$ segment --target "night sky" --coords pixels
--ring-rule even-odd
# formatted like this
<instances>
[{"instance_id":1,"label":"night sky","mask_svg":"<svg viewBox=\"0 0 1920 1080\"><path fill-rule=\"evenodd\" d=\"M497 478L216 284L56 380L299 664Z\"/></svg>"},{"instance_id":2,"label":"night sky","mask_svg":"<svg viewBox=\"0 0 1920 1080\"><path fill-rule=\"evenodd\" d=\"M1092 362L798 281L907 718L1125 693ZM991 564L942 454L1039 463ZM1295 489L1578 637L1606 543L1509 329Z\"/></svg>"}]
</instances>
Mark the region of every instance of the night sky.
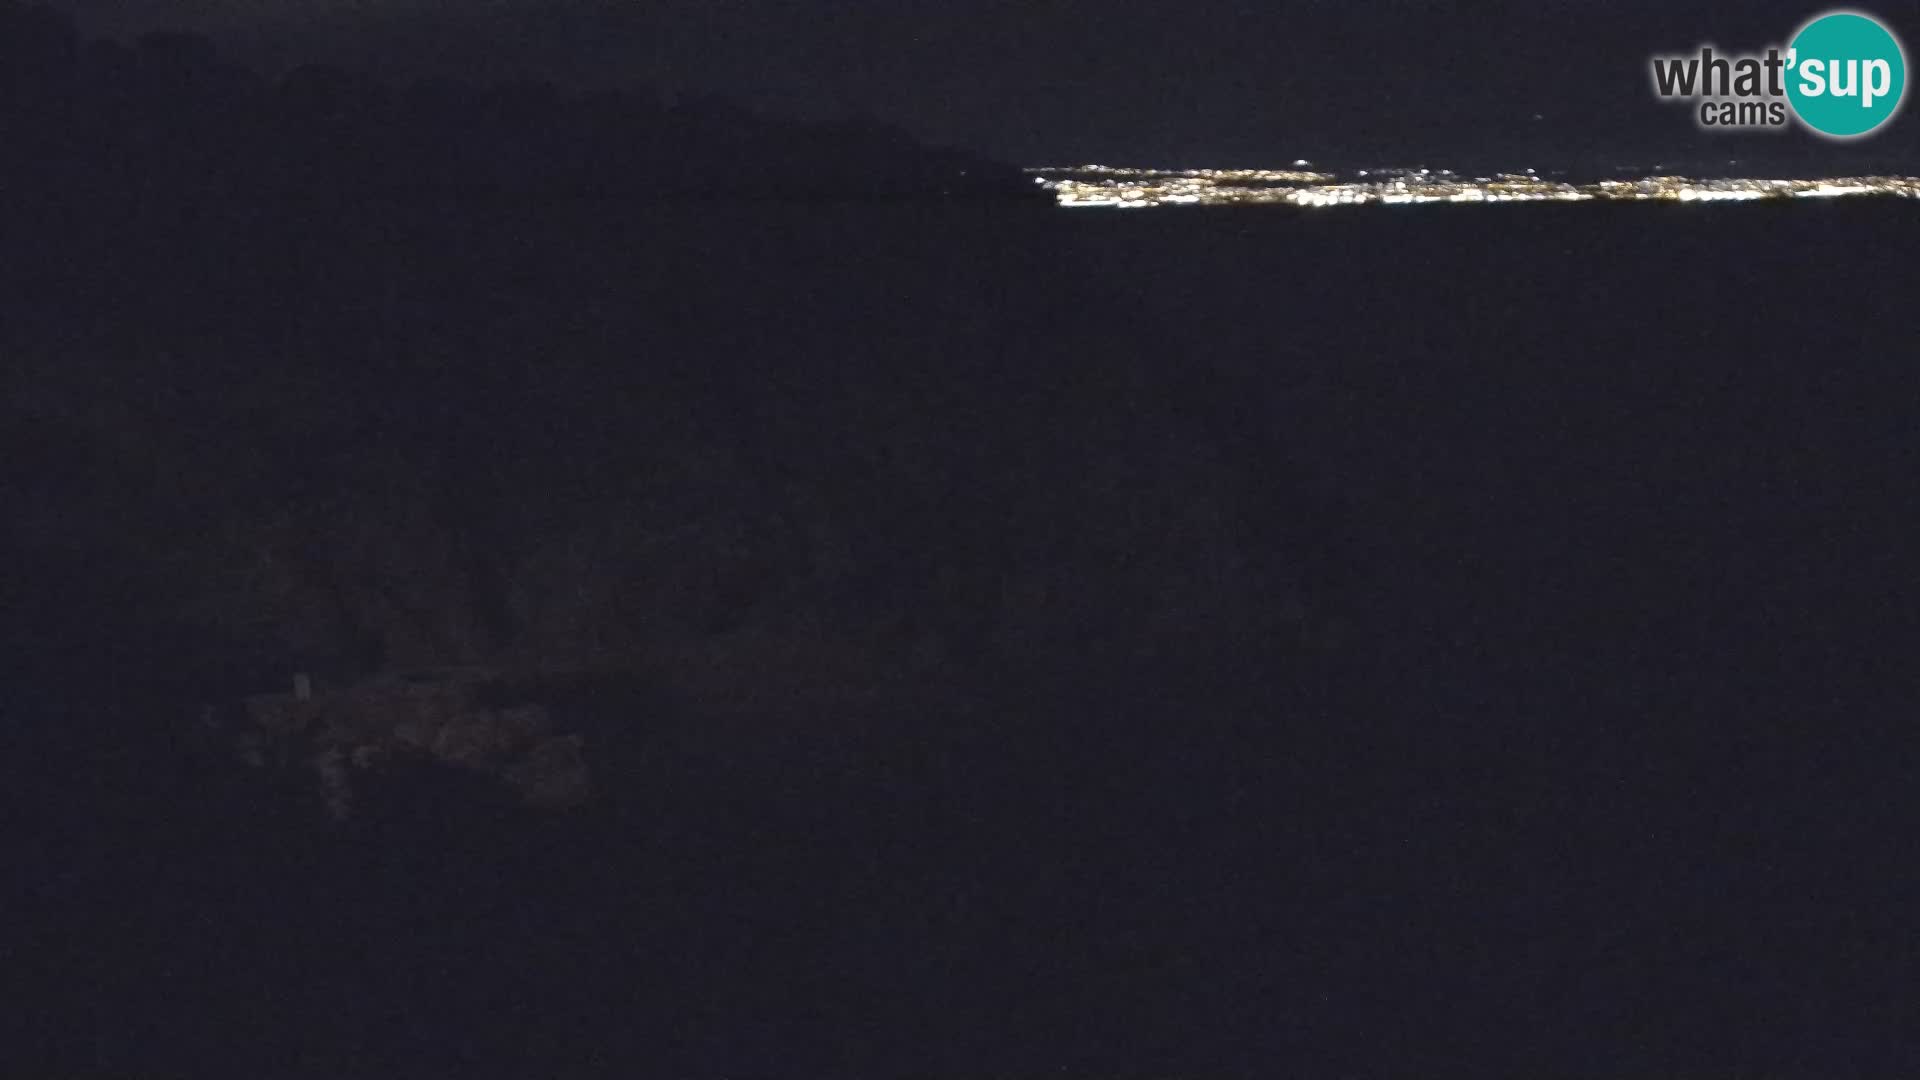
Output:
<instances>
[{"instance_id":1,"label":"night sky","mask_svg":"<svg viewBox=\"0 0 1920 1080\"><path fill-rule=\"evenodd\" d=\"M1708 44L1741 51L1778 43L1823 9L1800 0L1633 2L1248 2L1231 0L898 0L883 4L839 5L791 0L495 0L463 4L424 0L78 0L70 6L92 30L120 33L161 25L205 30L248 59L267 68L316 59L373 68L386 75L536 76L595 87L648 85L672 92L721 92L771 112L815 118L867 115L1024 164L1100 162L1165 165L1264 165L1300 157L1382 159L1381 163L1572 163L1587 156L1625 159L1781 156L1817 161L1836 150L1797 132L1736 141L1697 133L1682 110L1655 103L1647 87L1647 56ZM1916 149L1915 124L1906 119L1871 141L1875 155L1904 159ZM1920 25L1896 4L1868 8L1910 39Z\"/></svg>"}]
</instances>

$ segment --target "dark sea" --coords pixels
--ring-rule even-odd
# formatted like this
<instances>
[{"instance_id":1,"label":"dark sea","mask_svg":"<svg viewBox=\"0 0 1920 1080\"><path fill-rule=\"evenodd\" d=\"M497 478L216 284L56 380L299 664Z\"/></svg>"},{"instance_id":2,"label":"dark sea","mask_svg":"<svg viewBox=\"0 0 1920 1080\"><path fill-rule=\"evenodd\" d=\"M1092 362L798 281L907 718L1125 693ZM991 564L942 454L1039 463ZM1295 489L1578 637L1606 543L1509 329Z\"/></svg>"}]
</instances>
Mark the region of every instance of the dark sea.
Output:
<instances>
[{"instance_id":1,"label":"dark sea","mask_svg":"<svg viewBox=\"0 0 1920 1080\"><path fill-rule=\"evenodd\" d=\"M225 1066L269 1076L1365 1075L1404 1072L1895 1074L1920 1068L1912 1013L1920 688L1920 347L1914 206L1871 200L1811 204L1161 209L1121 215L1016 205L364 208L346 228L232 217L193 223L194 259L162 234L135 248L107 229L52 256L14 327L16 387L98 406L129 442L75 465L58 424L20 442L9 479L38 504L118 483L142 495L14 517L8 632L32 661L15 680L24 812L79 821L36 850L31 910L55 1056L121 1075ZM169 726L197 702L281 688L291 655L222 626L193 636L196 588L139 552L187 550L203 516L327 492L368 440L391 462L453 446L432 475L468 475L517 553L629 513L747 521L817 541L701 587L743 611L671 633L717 641L744 624L922 643L936 676L855 712L766 702L722 716L687 700L625 725L606 803L569 819L417 809L342 831L296 801L175 757ZM659 602L642 575L525 570L533 595L597 597L646 627ZM259 363L299 373L304 412L247 389ZM745 686L774 659L720 668Z\"/></svg>"}]
</instances>

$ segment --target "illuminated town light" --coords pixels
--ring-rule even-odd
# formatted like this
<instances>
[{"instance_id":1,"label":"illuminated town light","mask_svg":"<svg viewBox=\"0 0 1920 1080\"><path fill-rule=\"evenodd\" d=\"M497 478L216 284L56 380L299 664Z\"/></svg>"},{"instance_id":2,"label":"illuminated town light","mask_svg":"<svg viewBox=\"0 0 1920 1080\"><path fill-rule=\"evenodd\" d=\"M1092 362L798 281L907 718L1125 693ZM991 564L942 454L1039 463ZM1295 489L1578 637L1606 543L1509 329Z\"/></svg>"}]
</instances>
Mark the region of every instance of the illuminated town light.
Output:
<instances>
[{"instance_id":1,"label":"illuminated town light","mask_svg":"<svg viewBox=\"0 0 1920 1080\"><path fill-rule=\"evenodd\" d=\"M1390 170L1391 179L1372 178L1368 170L1357 171L1358 180L1343 182L1331 174L1302 170L1172 170L1085 166L1028 170L1063 206L1140 208L1158 206L1283 204L1309 208L1379 204L1612 201L1745 202L1769 199L1892 196L1920 199L1920 178L1883 176L1809 179L1696 179L1663 175L1634 180L1610 179L1587 185L1542 179L1535 170L1465 180L1449 170L1407 169Z\"/></svg>"}]
</instances>

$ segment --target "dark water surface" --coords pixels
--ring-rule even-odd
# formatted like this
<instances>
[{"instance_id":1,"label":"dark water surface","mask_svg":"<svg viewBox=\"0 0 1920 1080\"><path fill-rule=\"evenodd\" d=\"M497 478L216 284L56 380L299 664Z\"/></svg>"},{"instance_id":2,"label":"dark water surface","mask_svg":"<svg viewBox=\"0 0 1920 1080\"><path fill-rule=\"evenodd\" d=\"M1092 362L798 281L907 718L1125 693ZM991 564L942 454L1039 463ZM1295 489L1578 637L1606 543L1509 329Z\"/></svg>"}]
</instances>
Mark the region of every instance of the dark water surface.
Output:
<instances>
[{"instance_id":1,"label":"dark water surface","mask_svg":"<svg viewBox=\"0 0 1920 1080\"><path fill-rule=\"evenodd\" d=\"M632 460L711 432L757 506L804 488L853 525L835 619L906 619L950 646L963 687L832 754L764 752L693 719L648 747L616 796L581 818L533 821L450 792L387 824L342 832L224 777L184 771L144 717L221 688L219 644L142 645L170 626L84 563L26 544L41 573L16 587L8 630L47 658L19 685L31 750L82 770L22 769L33 814L86 821L44 845L28 888L50 924L62 1056L118 1069L216 1060L267 1075L416 1075L431 1068L580 1075L809 1075L1376 1070L1449 1061L1565 1072L1746 1065L1813 1073L1920 1064L1897 1002L1913 957L1916 628L1914 216L1900 205L1428 208L1309 215L1267 210L1098 214L863 208L359 216L356 231L229 228L230 261L152 295L165 248L45 296L39 339L125 354L143 333L194 346L156 351L155 385L268 348L375 351L375 359L325 368L388 426L446 400L424 438L542 445L540 465L491 467L502 505L614 488ZM82 333L80 314L111 302L117 317ZM115 657L124 680L76 678Z\"/></svg>"}]
</instances>

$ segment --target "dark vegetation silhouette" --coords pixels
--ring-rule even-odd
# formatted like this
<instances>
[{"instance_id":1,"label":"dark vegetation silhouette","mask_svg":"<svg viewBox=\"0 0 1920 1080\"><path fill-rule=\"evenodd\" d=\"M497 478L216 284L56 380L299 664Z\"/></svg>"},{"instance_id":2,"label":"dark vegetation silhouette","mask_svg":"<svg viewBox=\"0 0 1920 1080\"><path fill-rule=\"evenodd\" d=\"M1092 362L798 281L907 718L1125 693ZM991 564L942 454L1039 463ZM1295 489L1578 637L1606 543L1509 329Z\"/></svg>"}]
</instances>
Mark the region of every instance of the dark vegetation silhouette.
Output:
<instances>
[{"instance_id":1,"label":"dark vegetation silhouette","mask_svg":"<svg viewBox=\"0 0 1920 1080\"><path fill-rule=\"evenodd\" d=\"M1279 501L1252 404L1150 362L1123 299L1043 266L1051 202L1019 171L866 123L805 127L709 102L561 92L542 86L384 85L333 69L256 75L191 35L90 42L47 9L0 4L0 216L7 581L9 789L40 846L18 926L45 956L44 1022L15 1044L65 1070L247 1069L262 1075L405 1075L435 1070L617 1075L1022 1062L1007 1032L1046 1024L1071 991L1048 929L1003 925L1003 908L1074 921L1160 811L1123 803L1174 775L1297 769L1231 752L1228 740L1282 688L1310 701L1319 602L1304 585L1311 535ZM308 673L323 690L448 665L500 670L587 740L600 798L569 814L535 815L471 775L421 758L379 770L336 824L299 764L251 772L193 719ZM1035 966L1038 985L994 992L992 955Z\"/></svg>"}]
</instances>

